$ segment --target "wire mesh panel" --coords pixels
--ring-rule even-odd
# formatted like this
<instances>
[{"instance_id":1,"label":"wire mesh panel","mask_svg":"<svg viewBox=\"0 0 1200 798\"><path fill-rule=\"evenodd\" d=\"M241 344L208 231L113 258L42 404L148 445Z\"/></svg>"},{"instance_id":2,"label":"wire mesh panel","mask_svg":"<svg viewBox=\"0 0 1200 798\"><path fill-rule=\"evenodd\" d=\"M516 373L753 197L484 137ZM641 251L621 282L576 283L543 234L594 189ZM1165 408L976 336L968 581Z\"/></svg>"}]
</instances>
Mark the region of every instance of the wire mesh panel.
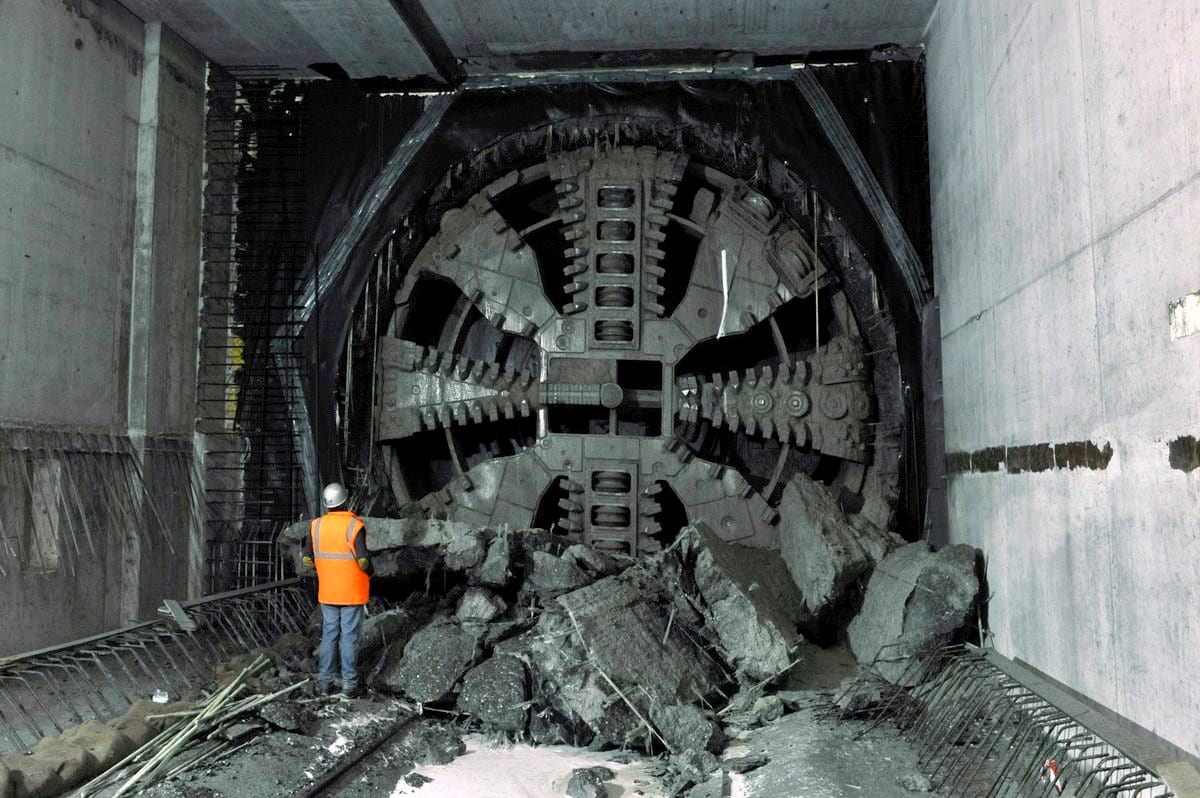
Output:
<instances>
[{"instance_id":1,"label":"wire mesh panel","mask_svg":"<svg viewBox=\"0 0 1200 798\"><path fill-rule=\"evenodd\" d=\"M172 621L158 620L0 661L0 755L30 749L44 736L57 734L91 719L108 720L123 713L135 701L148 698L157 690L165 690L173 699L211 680L214 665L260 647L271 647L283 633L303 631L312 608L311 600L294 579L218 595L182 605L198 628L187 632Z\"/></svg>"},{"instance_id":2,"label":"wire mesh panel","mask_svg":"<svg viewBox=\"0 0 1200 798\"><path fill-rule=\"evenodd\" d=\"M1077 701L1052 700L1016 666L993 651L970 646L945 646L914 658L898 657L895 646L883 647L873 662L838 699L840 719L853 713L855 704L846 697L880 685L881 702L870 709L875 719L863 733L882 722L895 722L918 748L918 763L940 794L970 798L1023 798L1027 796L1073 796L1077 798L1168 798L1174 794L1160 777L1128 750L1123 750L1078 717L1087 711ZM879 675L879 663L908 663L894 686Z\"/></svg>"},{"instance_id":3,"label":"wire mesh panel","mask_svg":"<svg viewBox=\"0 0 1200 798\"><path fill-rule=\"evenodd\" d=\"M278 580L286 568L272 545L281 528L297 517L303 506L302 476L290 429L291 408L303 363L298 344L303 329L291 322L297 287L305 265L304 97L302 84L257 73L240 73L211 68L208 81L207 152L204 223L204 279L198 426L205 440L207 591L226 590Z\"/></svg>"}]
</instances>

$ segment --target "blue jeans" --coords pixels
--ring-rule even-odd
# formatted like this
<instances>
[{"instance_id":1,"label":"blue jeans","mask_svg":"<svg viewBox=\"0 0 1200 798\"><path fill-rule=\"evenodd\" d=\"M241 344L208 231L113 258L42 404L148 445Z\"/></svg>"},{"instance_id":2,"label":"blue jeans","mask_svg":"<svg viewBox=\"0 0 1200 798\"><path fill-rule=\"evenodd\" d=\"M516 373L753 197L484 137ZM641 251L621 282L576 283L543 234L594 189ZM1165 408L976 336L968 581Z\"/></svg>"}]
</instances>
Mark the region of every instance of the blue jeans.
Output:
<instances>
[{"instance_id":1,"label":"blue jeans","mask_svg":"<svg viewBox=\"0 0 1200 798\"><path fill-rule=\"evenodd\" d=\"M319 652L318 686L323 689L331 686L334 680L334 656L338 643L340 632L340 664L343 689L349 691L358 686L358 675L356 664L361 629L364 612L364 605L341 606L321 604L323 618L322 637Z\"/></svg>"}]
</instances>

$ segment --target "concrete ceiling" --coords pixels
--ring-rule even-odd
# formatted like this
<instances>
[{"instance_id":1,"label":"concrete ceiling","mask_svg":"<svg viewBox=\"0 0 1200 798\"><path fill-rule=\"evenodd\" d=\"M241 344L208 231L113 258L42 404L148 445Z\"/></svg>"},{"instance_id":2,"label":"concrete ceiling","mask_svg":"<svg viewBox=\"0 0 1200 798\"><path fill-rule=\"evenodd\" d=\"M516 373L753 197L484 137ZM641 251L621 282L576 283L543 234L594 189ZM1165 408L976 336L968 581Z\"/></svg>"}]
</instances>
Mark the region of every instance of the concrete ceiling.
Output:
<instances>
[{"instance_id":1,"label":"concrete ceiling","mask_svg":"<svg viewBox=\"0 0 1200 798\"><path fill-rule=\"evenodd\" d=\"M312 63L336 63L353 78L386 77L400 78L436 74L431 61L458 59L471 71L484 71L513 57L539 53L629 51L675 49L732 50L763 54L863 48L885 43L913 44L921 41L935 0L516 0L122 0L145 21L161 21L216 62L226 66L269 66L302 70Z\"/></svg>"}]
</instances>

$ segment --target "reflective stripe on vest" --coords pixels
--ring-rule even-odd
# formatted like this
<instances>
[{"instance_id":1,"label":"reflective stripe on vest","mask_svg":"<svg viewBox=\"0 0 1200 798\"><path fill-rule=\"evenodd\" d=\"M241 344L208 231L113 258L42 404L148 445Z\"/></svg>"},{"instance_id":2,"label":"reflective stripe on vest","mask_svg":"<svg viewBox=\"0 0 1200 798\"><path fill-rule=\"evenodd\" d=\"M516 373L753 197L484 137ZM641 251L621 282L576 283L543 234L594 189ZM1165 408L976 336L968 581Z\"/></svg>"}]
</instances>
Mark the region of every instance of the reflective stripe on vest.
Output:
<instances>
[{"instance_id":1,"label":"reflective stripe on vest","mask_svg":"<svg viewBox=\"0 0 1200 798\"><path fill-rule=\"evenodd\" d=\"M316 519L315 530L313 534L313 543L314 559L356 559L355 553L347 553L323 552L320 547L320 530L322 518ZM354 533L359 523L357 519L352 519L348 526L347 543L352 544Z\"/></svg>"},{"instance_id":2,"label":"reflective stripe on vest","mask_svg":"<svg viewBox=\"0 0 1200 798\"><path fill-rule=\"evenodd\" d=\"M323 604L346 606L365 604L369 598L369 578L359 565L354 548L355 538L364 528L362 520L352 513L341 511L334 511L314 520L311 525L310 532L318 581L318 601Z\"/></svg>"}]
</instances>

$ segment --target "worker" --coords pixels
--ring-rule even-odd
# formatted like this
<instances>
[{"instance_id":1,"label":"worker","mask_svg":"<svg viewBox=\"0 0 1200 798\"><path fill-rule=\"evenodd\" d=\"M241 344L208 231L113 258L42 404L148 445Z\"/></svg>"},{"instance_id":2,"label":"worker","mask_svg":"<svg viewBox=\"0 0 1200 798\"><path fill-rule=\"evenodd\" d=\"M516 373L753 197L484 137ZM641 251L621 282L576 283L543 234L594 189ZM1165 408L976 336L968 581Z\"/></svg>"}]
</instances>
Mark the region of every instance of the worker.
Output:
<instances>
[{"instance_id":1,"label":"worker","mask_svg":"<svg viewBox=\"0 0 1200 798\"><path fill-rule=\"evenodd\" d=\"M361 518L348 509L348 491L340 483L331 483L324 488L322 500L326 513L311 522L309 535L304 543L302 560L305 566L316 571L318 586L318 601L321 607L323 619L316 690L318 695L331 695L334 691L334 661L340 638L340 668L343 694L353 698L361 694L357 666L358 647L365 606L369 598L369 579L374 570L366 543L366 528Z\"/></svg>"}]
</instances>

